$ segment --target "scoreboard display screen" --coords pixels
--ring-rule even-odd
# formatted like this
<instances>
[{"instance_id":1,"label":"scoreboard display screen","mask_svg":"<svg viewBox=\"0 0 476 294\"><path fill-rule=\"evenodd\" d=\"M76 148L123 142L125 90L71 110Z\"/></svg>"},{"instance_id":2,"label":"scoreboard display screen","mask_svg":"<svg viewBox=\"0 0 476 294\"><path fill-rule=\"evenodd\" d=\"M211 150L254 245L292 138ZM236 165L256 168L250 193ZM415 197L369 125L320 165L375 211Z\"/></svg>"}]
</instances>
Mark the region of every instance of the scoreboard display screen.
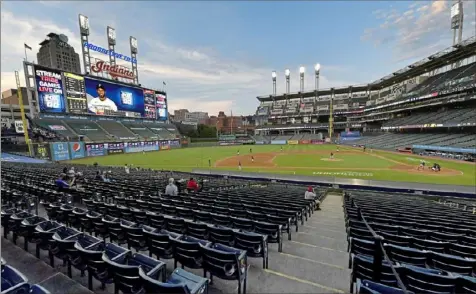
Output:
<instances>
[{"instance_id":1,"label":"scoreboard display screen","mask_svg":"<svg viewBox=\"0 0 476 294\"><path fill-rule=\"evenodd\" d=\"M64 83L65 89L68 108L69 112L74 113L87 113L87 100L86 96L85 87L84 77L70 73L64 73Z\"/></svg>"},{"instance_id":2,"label":"scoreboard display screen","mask_svg":"<svg viewBox=\"0 0 476 294\"><path fill-rule=\"evenodd\" d=\"M38 66L34 66L36 87L38 94L38 100L40 111L47 112L62 113L66 112L65 99L63 91L63 86L62 75L60 71L50 69Z\"/></svg>"}]
</instances>

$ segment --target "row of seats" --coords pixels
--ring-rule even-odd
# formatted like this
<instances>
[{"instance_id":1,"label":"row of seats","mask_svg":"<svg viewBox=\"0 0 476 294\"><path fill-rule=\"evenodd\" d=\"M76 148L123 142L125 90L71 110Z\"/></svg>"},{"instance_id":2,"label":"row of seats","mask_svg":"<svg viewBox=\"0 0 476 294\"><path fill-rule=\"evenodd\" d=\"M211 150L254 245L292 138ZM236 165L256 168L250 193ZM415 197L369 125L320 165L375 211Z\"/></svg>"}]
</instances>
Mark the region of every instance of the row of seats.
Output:
<instances>
[{"instance_id":1,"label":"row of seats","mask_svg":"<svg viewBox=\"0 0 476 294\"><path fill-rule=\"evenodd\" d=\"M461 293L476 293L476 233L475 229L476 218L465 210L447 209L439 204L413 196L381 195L356 192L351 195L345 194L344 208L349 245L349 266L352 270L351 281L351 291L362 288L362 280L368 280L391 287L404 288L415 293ZM399 293L383 288L375 293ZM382 265L378 263L378 255L382 260ZM368 293L369 289L362 289L363 293Z\"/></svg>"},{"instance_id":2,"label":"row of seats","mask_svg":"<svg viewBox=\"0 0 476 294\"><path fill-rule=\"evenodd\" d=\"M176 238L180 235L206 240L215 243L223 244L247 251L249 257L258 257L263 259L263 269L268 267L268 243L278 243L281 250L282 242L281 226L259 222L248 223L237 218L233 226L225 226L212 222L207 222L164 215L151 212L138 216L133 212L128 218L134 217L137 222L109 215L103 215L94 211L88 211L67 205L50 204L48 210L48 219L64 222L71 226L90 233L94 233L104 239L109 238L120 245L127 244L129 248L133 248L137 251L144 251L148 250L161 258L171 258L166 248L172 248L173 243L168 236ZM156 236L159 232L161 236ZM159 242L161 246L157 247Z\"/></svg>"},{"instance_id":3,"label":"row of seats","mask_svg":"<svg viewBox=\"0 0 476 294\"><path fill-rule=\"evenodd\" d=\"M141 288L148 293L204 293L208 287L209 279L201 278L182 269L176 269L170 276L166 277L166 264L142 253L133 253L129 250L113 243L107 243L88 234L81 232L57 222L45 219L22 211L2 210L2 221L17 223L21 219L20 227L11 226L6 229L25 238L25 242L34 239L37 246L37 252L42 249L49 251L51 267L54 266L54 257L58 258L68 265L68 276L72 277L72 266L83 272L88 271L88 289L93 290L92 279L98 280L104 289L105 284L114 283L115 292L132 293L140 293ZM246 293L246 284L248 267L246 251L216 243L149 227L143 227L151 238L150 243L157 243L157 247L166 251L171 249L168 256L160 254L161 258L175 258L175 268L179 262L183 267L196 268L202 268L205 274L210 273L210 281L213 281L213 276L228 280L237 280L239 284L238 293ZM175 244L169 248L163 248L160 241L162 236L166 236ZM112 237L110 241L118 241Z\"/></svg>"},{"instance_id":4,"label":"row of seats","mask_svg":"<svg viewBox=\"0 0 476 294\"><path fill-rule=\"evenodd\" d=\"M27 278L23 274L13 267L7 264L7 263L2 257L1 262L1 293L4 294L29 293L30 294L50 294L50 292L41 286L37 284L30 285Z\"/></svg>"}]
</instances>

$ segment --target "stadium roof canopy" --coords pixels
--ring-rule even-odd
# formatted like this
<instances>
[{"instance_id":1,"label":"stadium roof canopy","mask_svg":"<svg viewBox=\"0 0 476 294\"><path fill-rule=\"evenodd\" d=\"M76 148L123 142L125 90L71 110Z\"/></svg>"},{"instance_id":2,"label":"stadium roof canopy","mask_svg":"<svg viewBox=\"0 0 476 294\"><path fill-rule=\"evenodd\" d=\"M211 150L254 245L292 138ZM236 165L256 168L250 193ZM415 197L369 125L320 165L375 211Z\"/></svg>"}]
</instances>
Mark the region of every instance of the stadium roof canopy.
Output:
<instances>
[{"instance_id":1,"label":"stadium roof canopy","mask_svg":"<svg viewBox=\"0 0 476 294\"><path fill-rule=\"evenodd\" d=\"M390 86L396 83L402 82L406 80L440 68L448 64L451 64L474 55L476 52L476 37L473 36L457 45L450 47L412 64L406 67L369 84L353 85L342 87L326 89L319 89L316 94L316 91L296 92L286 94L259 96L256 98L261 102L277 100L299 98L305 98L325 95L330 95L333 89L335 94L341 94L348 93L350 88L354 92L359 92L369 90L380 90Z\"/></svg>"}]
</instances>

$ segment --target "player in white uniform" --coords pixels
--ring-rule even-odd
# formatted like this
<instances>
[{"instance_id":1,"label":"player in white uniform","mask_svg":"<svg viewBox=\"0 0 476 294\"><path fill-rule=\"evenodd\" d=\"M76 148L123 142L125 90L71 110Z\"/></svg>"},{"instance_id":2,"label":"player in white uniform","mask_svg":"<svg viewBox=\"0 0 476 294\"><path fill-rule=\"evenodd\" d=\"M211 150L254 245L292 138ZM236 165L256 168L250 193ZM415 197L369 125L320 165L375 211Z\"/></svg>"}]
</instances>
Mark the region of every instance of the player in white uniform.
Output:
<instances>
[{"instance_id":1,"label":"player in white uniform","mask_svg":"<svg viewBox=\"0 0 476 294\"><path fill-rule=\"evenodd\" d=\"M119 111L114 101L106 97L106 91L102 84L98 84L96 87L98 97L94 98L90 101L89 100L88 107L89 111L99 115L105 114L105 110L110 110L115 112Z\"/></svg>"}]
</instances>

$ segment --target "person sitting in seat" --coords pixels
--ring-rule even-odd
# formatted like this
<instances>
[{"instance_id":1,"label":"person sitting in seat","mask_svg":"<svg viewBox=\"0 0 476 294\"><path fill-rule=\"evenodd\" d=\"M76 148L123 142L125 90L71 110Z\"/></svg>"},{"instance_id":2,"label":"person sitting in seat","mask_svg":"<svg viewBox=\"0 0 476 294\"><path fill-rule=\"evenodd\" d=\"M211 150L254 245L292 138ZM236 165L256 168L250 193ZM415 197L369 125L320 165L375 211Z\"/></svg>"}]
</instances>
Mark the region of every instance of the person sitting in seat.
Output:
<instances>
[{"instance_id":1,"label":"person sitting in seat","mask_svg":"<svg viewBox=\"0 0 476 294\"><path fill-rule=\"evenodd\" d=\"M177 196L178 194L178 187L174 184L174 180L173 178L169 178L168 182L169 182L167 186L166 185L165 194L168 195L173 196Z\"/></svg>"},{"instance_id":2,"label":"person sitting in seat","mask_svg":"<svg viewBox=\"0 0 476 294\"><path fill-rule=\"evenodd\" d=\"M305 192L305 196L304 194L306 200L314 200L315 205L314 205L316 210L320 210L319 204L320 206L320 201L316 199L317 196L315 192L314 193L314 188L311 186L309 186L307 191Z\"/></svg>"},{"instance_id":3,"label":"person sitting in seat","mask_svg":"<svg viewBox=\"0 0 476 294\"><path fill-rule=\"evenodd\" d=\"M55 182L55 184L58 188L62 189L71 187L70 186L70 185L65 179L67 174L61 173L59 177Z\"/></svg>"},{"instance_id":4,"label":"person sitting in seat","mask_svg":"<svg viewBox=\"0 0 476 294\"><path fill-rule=\"evenodd\" d=\"M197 182L192 178L191 177L187 184L187 190L191 191L195 191L195 192L199 190L199 186Z\"/></svg>"}]
</instances>

